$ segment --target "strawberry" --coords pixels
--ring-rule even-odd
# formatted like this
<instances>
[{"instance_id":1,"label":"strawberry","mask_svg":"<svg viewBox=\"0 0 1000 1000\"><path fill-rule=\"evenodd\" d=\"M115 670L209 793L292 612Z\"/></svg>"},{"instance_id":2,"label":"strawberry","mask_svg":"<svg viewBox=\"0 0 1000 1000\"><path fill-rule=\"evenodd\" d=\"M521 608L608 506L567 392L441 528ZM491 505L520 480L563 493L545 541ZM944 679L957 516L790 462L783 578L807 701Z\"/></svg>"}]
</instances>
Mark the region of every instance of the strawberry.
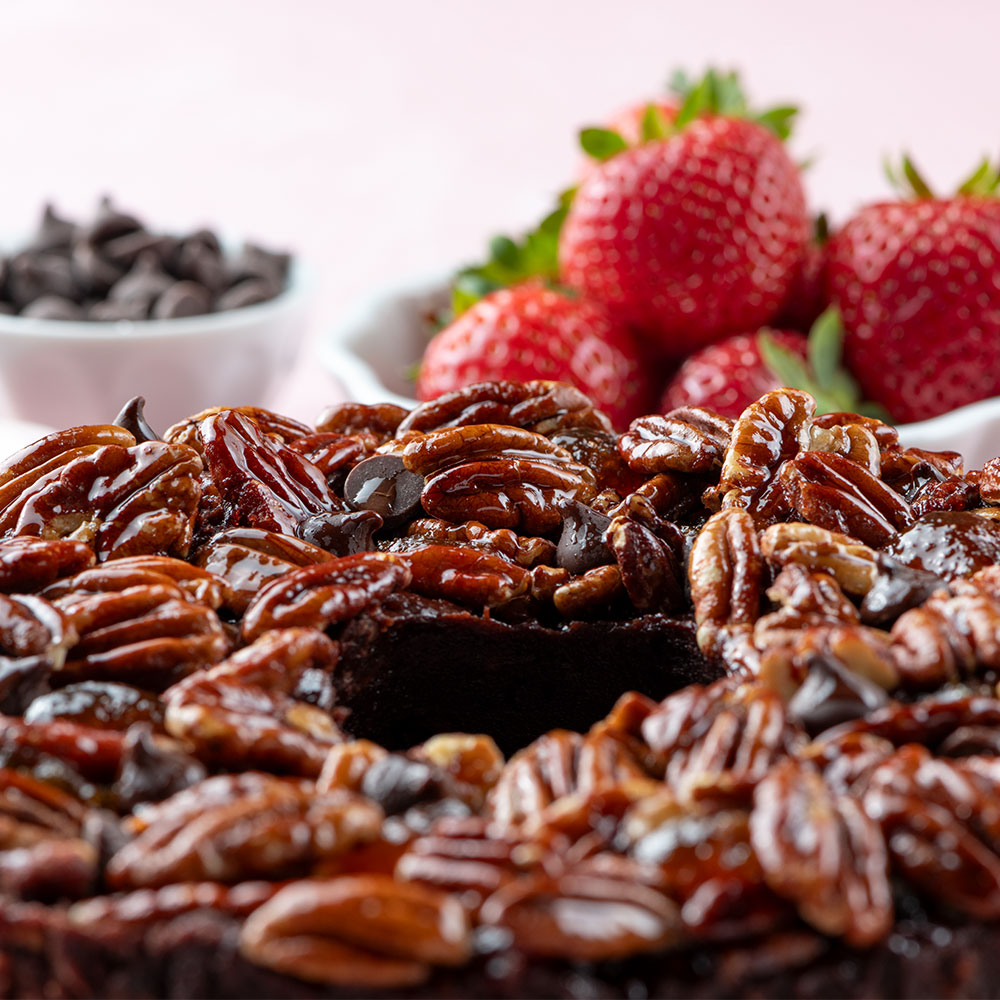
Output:
<instances>
[{"instance_id":1,"label":"strawberry","mask_svg":"<svg viewBox=\"0 0 1000 1000\"><path fill-rule=\"evenodd\" d=\"M765 362L760 352L758 331L734 335L701 349L685 360L667 385L660 402L660 408L663 413L682 406L703 406L735 419L753 402L766 393L783 386L784 382ZM803 359L807 357L807 339L802 333L786 330L771 330L770 335L774 342Z\"/></svg>"},{"instance_id":2,"label":"strawberry","mask_svg":"<svg viewBox=\"0 0 1000 1000\"><path fill-rule=\"evenodd\" d=\"M563 221L559 242L560 278L565 284L604 303L639 332L647 343L665 357L680 357L729 333L755 328L772 320L786 299L807 242L809 228L800 174L773 128L785 133L793 109L779 109L757 120L746 119L746 104L733 79L710 73L689 94L673 123L660 126L661 136L629 148L622 137L591 128L580 134L583 145L605 161L582 180Z\"/></svg>"},{"instance_id":3,"label":"strawberry","mask_svg":"<svg viewBox=\"0 0 1000 1000\"><path fill-rule=\"evenodd\" d=\"M846 329L845 356L867 395L882 404L898 422L920 421L1000 392L1000 199L995 198L1000 173L985 162L952 198L936 198L906 157L902 167L911 198L866 206L844 225L829 244L827 281L831 299L840 309Z\"/></svg>"},{"instance_id":4,"label":"strawberry","mask_svg":"<svg viewBox=\"0 0 1000 1000\"><path fill-rule=\"evenodd\" d=\"M826 245L829 238L826 216L822 214L815 221L813 239L808 243L798 266L794 272L787 297L774 321L775 327L807 332L828 304L826 282Z\"/></svg>"},{"instance_id":5,"label":"strawberry","mask_svg":"<svg viewBox=\"0 0 1000 1000\"><path fill-rule=\"evenodd\" d=\"M856 382L840 365L843 328L835 310L828 310L817 319L807 337L797 331L766 329L736 335L701 349L684 361L663 392L660 405L663 412L687 405L703 406L734 418L765 393L785 386L804 389L815 397L818 412L850 411L885 416L877 408L860 401Z\"/></svg>"},{"instance_id":6,"label":"strawberry","mask_svg":"<svg viewBox=\"0 0 1000 1000\"><path fill-rule=\"evenodd\" d=\"M620 428L647 409L652 389L647 365L642 362L634 336L598 304L561 293L533 282L494 291L478 301L432 339L421 363L417 384L418 399L426 400L468 384L482 381L547 379L570 382L582 390Z\"/></svg>"}]
</instances>

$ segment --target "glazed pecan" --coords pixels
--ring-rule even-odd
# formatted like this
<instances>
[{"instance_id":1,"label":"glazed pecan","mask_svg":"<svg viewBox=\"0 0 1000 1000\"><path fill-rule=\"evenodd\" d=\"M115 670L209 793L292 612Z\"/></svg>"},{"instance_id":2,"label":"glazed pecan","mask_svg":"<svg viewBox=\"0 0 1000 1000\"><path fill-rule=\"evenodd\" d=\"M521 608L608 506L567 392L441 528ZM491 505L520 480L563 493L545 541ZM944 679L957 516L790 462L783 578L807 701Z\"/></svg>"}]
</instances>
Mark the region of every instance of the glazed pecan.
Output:
<instances>
[{"instance_id":1,"label":"glazed pecan","mask_svg":"<svg viewBox=\"0 0 1000 1000\"><path fill-rule=\"evenodd\" d=\"M454 966L464 964L473 953L468 918L458 901L446 894L416 883L397 881L386 875L368 874L325 880L302 880L285 888L250 916L242 929L240 944L243 955L251 962L311 981L333 985L386 989L419 984L429 977L434 965Z\"/></svg>"},{"instance_id":2,"label":"glazed pecan","mask_svg":"<svg viewBox=\"0 0 1000 1000\"><path fill-rule=\"evenodd\" d=\"M995 920L1000 914L1000 826L995 807L1000 787L1000 777L970 763L935 760L924 747L913 745L903 747L872 771L863 799L865 811L882 827L896 872L928 896L977 919Z\"/></svg>"},{"instance_id":3,"label":"glazed pecan","mask_svg":"<svg viewBox=\"0 0 1000 1000\"><path fill-rule=\"evenodd\" d=\"M191 543L194 517L201 491L197 476L203 471L197 454L187 446L150 442L136 445L130 433L115 427L113 435L107 428L78 428L45 438L9 461L0 472L0 533L35 536L51 539L70 538L91 544L99 560L139 554L186 555ZM107 438L122 442L75 448L67 445L81 438L88 440Z\"/></svg>"},{"instance_id":4,"label":"glazed pecan","mask_svg":"<svg viewBox=\"0 0 1000 1000\"><path fill-rule=\"evenodd\" d=\"M705 799L726 803L745 804L755 786L780 759L797 747L801 739L799 731L788 722L782 700L774 690L760 683L736 685L731 681L723 680L707 687L693 685L667 698L641 724L642 736L649 748L660 760L665 771L664 780L680 801L689 802Z\"/></svg>"},{"instance_id":5,"label":"glazed pecan","mask_svg":"<svg viewBox=\"0 0 1000 1000\"><path fill-rule=\"evenodd\" d=\"M874 583L876 572L876 553L869 547L846 535L834 532L818 526L796 522L771 525L765 529L760 538L761 551L767 560L779 566L795 564L830 574L845 592L857 596L867 593Z\"/></svg>"},{"instance_id":6,"label":"glazed pecan","mask_svg":"<svg viewBox=\"0 0 1000 1000\"><path fill-rule=\"evenodd\" d=\"M552 598L555 608L564 618L571 619L585 618L607 608L623 590L622 573L617 565L596 567L560 585L554 592Z\"/></svg>"},{"instance_id":7,"label":"glazed pecan","mask_svg":"<svg viewBox=\"0 0 1000 1000\"><path fill-rule=\"evenodd\" d=\"M133 556L119 559L90 568L58 581L45 589L43 595L50 600L76 592L106 593L115 592L138 586L154 585L175 591L175 596L216 610L225 603L231 603L226 582L212 573L182 560L164 556Z\"/></svg>"},{"instance_id":8,"label":"glazed pecan","mask_svg":"<svg viewBox=\"0 0 1000 1000\"><path fill-rule=\"evenodd\" d=\"M780 389L767 394L748 407L734 425L730 445L725 455L718 492L722 497L732 492L747 500L757 494L770 483L782 462L808 447L810 422L815 410L815 401L806 393L792 389ZM731 505L744 506L744 502Z\"/></svg>"},{"instance_id":9,"label":"glazed pecan","mask_svg":"<svg viewBox=\"0 0 1000 1000\"><path fill-rule=\"evenodd\" d=\"M166 708L164 723L168 732L192 746L199 759L216 767L240 768L255 767L312 777L319 775L331 746L342 740L339 729L329 712L333 699L328 676L337 660L337 646L321 633L312 629L272 630L210 670L200 671L167 690L163 697ZM319 701L319 705L309 703L306 698Z\"/></svg>"},{"instance_id":10,"label":"glazed pecan","mask_svg":"<svg viewBox=\"0 0 1000 1000\"><path fill-rule=\"evenodd\" d=\"M408 566L412 577L409 588L425 596L445 598L458 603L480 608L503 605L527 593L532 581L532 575L527 570L503 557L480 549L454 545L425 545L397 558Z\"/></svg>"},{"instance_id":11,"label":"glazed pecan","mask_svg":"<svg viewBox=\"0 0 1000 1000\"><path fill-rule=\"evenodd\" d=\"M80 793L93 796L94 788L85 788L80 778L90 782L111 783L119 769L123 752L124 734L60 720L41 725L29 723L17 718L0 715L0 766L36 770L39 775Z\"/></svg>"},{"instance_id":12,"label":"glazed pecan","mask_svg":"<svg viewBox=\"0 0 1000 1000\"><path fill-rule=\"evenodd\" d=\"M389 403L370 405L349 402L334 405L325 409L316 422L316 430L321 433L332 433L344 435L355 435L370 434L376 437L380 443L395 437L400 424L409 412L405 408Z\"/></svg>"},{"instance_id":13,"label":"glazed pecan","mask_svg":"<svg viewBox=\"0 0 1000 1000\"><path fill-rule=\"evenodd\" d=\"M508 928L518 949L530 955L579 961L611 960L645 952L658 951L678 941L683 933L677 905L662 892L646 883L659 883L657 873L629 859L619 859L614 871L575 870L555 877L542 874L521 878L501 886L482 906L482 923Z\"/></svg>"},{"instance_id":14,"label":"glazed pecan","mask_svg":"<svg viewBox=\"0 0 1000 1000\"><path fill-rule=\"evenodd\" d=\"M536 380L522 383L502 381L476 383L442 395L417 407L397 425L397 437L414 430L427 433L443 428L477 424L500 424L523 428L546 435L572 427L589 427L601 430L611 430L609 422L578 389L565 383Z\"/></svg>"},{"instance_id":15,"label":"glazed pecan","mask_svg":"<svg viewBox=\"0 0 1000 1000\"><path fill-rule=\"evenodd\" d=\"M199 567L224 580L228 586L226 597L227 608L241 616L258 592L270 581L298 567L314 565L330 561L330 554L321 548L291 536L254 528L233 528L219 533L197 551L194 560Z\"/></svg>"},{"instance_id":16,"label":"glazed pecan","mask_svg":"<svg viewBox=\"0 0 1000 1000\"><path fill-rule=\"evenodd\" d=\"M301 437L312 433L312 428L294 419L267 409L255 406L244 406L233 408L217 406L209 408L187 418L168 428L163 435L164 441L187 444L203 455L204 443L202 423L211 418L233 412L237 413L243 420L251 422L263 433L284 444L288 444Z\"/></svg>"},{"instance_id":17,"label":"glazed pecan","mask_svg":"<svg viewBox=\"0 0 1000 1000\"><path fill-rule=\"evenodd\" d=\"M620 452L631 468L642 473L653 474L671 471L690 473L702 473L720 467L729 445L734 425L733 421L701 407L686 407L670 411L662 416L654 415L642 417L632 421L628 431L619 439Z\"/></svg>"},{"instance_id":18,"label":"glazed pecan","mask_svg":"<svg viewBox=\"0 0 1000 1000\"><path fill-rule=\"evenodd\" d=\"M244 772L240 777L210 778L141 813L143 830L110 858L105 875L113 889L155 888L175 882L202 881L235 882L259 877L276 878L306 870L312 865L378 837L382 816L381 809L360 797L339 789L317 795L311 783Z\"/></svg>"},{"instance_id":19,"label":"glazed pecan","mask_svg":"<svg viewBox=\"0 0 1000 1000\"><path fill-rule=\"evenodd\" d=\"M231 644L214 610L178 596L176 586L143 585L105 593L74 592L56 599L54 603L65 616L79 637L61 671L67 679L106 679L119 680L160 691L180 677L223 659Z\"/></svg>"},{"instance_id":20,"label":"glazed pecan","mask_svg":"<svg viewBox=\"0 0 1000 1000\"><path fill-rule=\"evenodd\" d=\"M540 564L551 564L555 554L555 545L546 538L519 535L509 529L492 530L480 522L470 521L456 524L436 518L422 518L411 522L402 536L389 540L379 547L386 551L405 553L430 545L455 545L492 552L526 568L530 568Z\"/></svg>"},{"instance_id":21,"label":"glazed pecan","mask_svg":"<svg viewBox=\"0 0 1000 1000\"><path fill-rule=\"evenodd\" d=\"M354 555L294 570L272 581L261 590L247 609L240 629L245 640L252 641L271 629L303 626L322 629L349 620L395 591L407 587L412 576L404 560L391 554L374 553Z\"/></svg>"},{"instance_id":22,"label":"glazed pecan","mask_svg":"<svg viewBox=\"0 0 1000 1000\"><path fill-rule=\"evenodd\" d=\"M216 528L245 526L294 535L300 523L312 515L344 512L344 504L331 490L323 473L306 458L286 445L276 436L264 431L258 423L238 410L223 410L203 419L198 425L207 471L219 497L220 507L212 516Z\"/></svg>"},{"instance_id":23,"label":"glazed pecan","mask_svg":"<svg viewBox=\"0 0 1000 1000\"><path fill-rule=\"evenodd\" d=\"M709 519L697 537L691 551L689 566L689 577L700 648L709 653L718 649L719 630L727 626L748 626L753 624L759 614L763 585L764 566L755 525L750 515L736 508L718 512Z\"/></svg>"},{"instance_id":24,"label":"glazed pecan","mask_svg":"<svg viewBox=\"0 0 1000 1000\"><path fill-rule=\"evenodd\" d=\"M908 495L928 481L940 481L952 476L962 477L964 468L962 456L956 452L945 451L941 452L929 451L914 448L902 449L897 446L884 448L882 454L882 478L900 492Z\"/></svg>"},{"instance_id":25,"label":"glazed pecan","mask_svg":"<svg viewBox=\"0 0 1000 1000\"><path fill-rule=\"evenodd\" d=\"M994 458L986 463L976 479L981 498L988 504L995 504L1000 503L1000 458Z\"/></svg>"},{"instance_id":26,"label":"glazed pecan","mask_svg":"<svg viewBox=\"0 0 1000 1000\"><path fill-rule=\"evenodd\" d=\"M899 449L899 440L896 428L876 418L848 412L829 412L815 415L811 418L811 429L824 430L855 427L864 429L871 433L878 444L880 451L884 453Z\"/></svg>"},{"instance_id":27,"label":"glazed pecan","mask_svg":"<svg viewBox=\"0 0 1000 1000\"><path fill-rule=\"evenodd\" d=\"M902 683L909 688L925 689L939 686L948 681L955 681L979 671L996 669L1000 664L1000 601L983 592L973 591L952 596L945 593L934 594L919 607L907 611L898 618L891 630L894 655Z\"/></svg>"},{"instance_id":28,"label":"glazed pecan","mask_svg":"<svg viewBox=\"0 0 1000 1000\"><path fill-rule=\"evenodd\" d=\"M95 892L99 874L98 854L93 845L81 839L64 840L46 839L33 845L9 851L0 851L0 893L22 899L34 899L54 902L60 900L77 899Z\"/></svg>"},{"instance_id":29,"label":"glazed pecan","mask_svg":"<svg viewBox=\"0 0 1000 1000\"><path fill-rule=\"evenodd\" d=\"M0 711L21 711L31 699L46 690L50 672L63 668L68 650L77 640L77 631L63 614L44 598L32 595L0 595Z\"/></svg>"},{"instance_id":30,"label":"glazed pecan","mask_svg":"<svg viewBox=\"0 0 1000 1000\"><path fill-rule=\"evenodd\" d=\"M835 579L826 573L810 571L800 564L791 563L780 572L766 592L768 599L779 606L779 610L763 616L756 623L754 629L755 642L761 649L771 646L794 643L803 629L824 624L855 624L859 622L858 610L846 597Z\"/></svg>"},{"instance_id":31,"label":"glazed pecan","mask_svg":"<svg viewBox=\"0 0 1000 1000\"><path fill-rule=\"evenodd\" d=\"M807 451L825 452L840 455L863 467L874 476L879 477L881 469L881 447L875 434L867 427L860 423L833 424L828 422L820 423L814 418L809 427Z\"/></svg>"},{"instance_id":32,"label":"glazed pecan","mask_svg":"<svg viewBox=\"0 0 1000 1000\"><path fill-rule=\"evenodd\" d=\"M882 547L913 519L908 502L861 466L841 455L809 451L785 463L781 476L788 485L794 507L804 520L836 532L842 532L874 547Z\"/></svg>"},{"instance_id":33,"label":"glazed pecan","mask_svg":"<svg viewBox=\"0 0 1000 1000\"><path fill-rule=\"evenodd\" d=\"M290 443L289 447L303 455L332 482L334 477L374 454L381 440L373 434L366 433L360 434L318 433L304 436Z\"/></svg>"},{"instance_id":34,"label":"glazed pecan","mask_svg":"<svg viewBox=\"0 0 1000 1000\"><path fill-rule=\"evenodd\" d=\"M547 435L552 443L566 450L575 461L587 467L593 472L597 489L602 490L610 489L624 495L640 486L644 477L630 469L619 452L618 437L613 433L602 429L586 426L574 426Z\"/></svg>"},{"instance_id":35,"label":"glazed pecan","mask_svg":"<svg viewBox=\"0 0 1000 1000\"><path fill-rule=\"evenodd\" d=\"M921 518L926 514L938 511L963 511L977 506L981 493L976 485L962 478L951 476L939 482L929 481L919 488L913 495L910 502L913 518Z\"/></svg>"},{"instance_id":36,"label":"glazed pecan","mask_svg":"<svg viewBox=\"0 0 1000 1000\"><path fill-rule=\"evenodd\" d=\"M622 584L636 610L648 612L677 610L684 604L683 573L680 554L683 544L680 534L667 522L662 525L659 533L632 517L619 515L612 518L605 534L605 541L617 561ZM669 534L665 540L662 534Z\"/></svg>"},{"instance_id":37,"label":"glazed pecan","mask_svg":"<svg viewBox=\"0 0 1000 1000\"><path fill-rule=\"evenodd\" d=\"M63 577L71 576L94 564L95 556L90 547L82 542L65 539L51 540L28 536L15 536L0 540L0 592L25 594L41 590Z\"/></svg>"},{"instance_id":38,"label":"glazed pecan","mask_svg":"<svg viewBox=\"0 0 1000 1000\"><path fill-rule=\"evenodd\" d=\"M340 788L359 793L366 774L373 764L387 756L388 752L382 747L368 740L361 739L343 742L331 748L325 761L316 786L318 791L323 792L336 788Z\"/></svg>"},{"instance_id":39,"label":"glazed pecan","mask_svg":"<svg viewBox=\"0 0 1000 1000\"><path fill-rule=\"evenodd\" d=\"M568 453L533 431L493 424L477 424L435 431L410 441L401 452L406 468L426 478L421 502L430 515L460 522L472 517L492 528L518 528L527 533L543 533L561 524L560 506L573 499L587 501L596 494L594 475L589 468L574 461Z\"/></svg>"},{"instance_id":40,"label":"glazed pecan","mask_svg":"<svg viewBox=\"0 0 1000 1000\"><path fill-rule=\"evenodd\" d=\"M869 818L857 800L849 795L837 795L827 787L818 771L803 761L787 759L777 764L756 786L750 823L750 839L769 886L777 893L795 903L803 919L826 934L842 937L857 948L871 945L888 935L894 920L886 844L878 825Z\"/></svg>"},{"instance_id":41,"label":"glazed pecan","mask_svg":"<svg viewBox=\"0 0 1000 1000\"><path fill-rule=\"evenodd\" d=\"M455 733L436 735L410 752L416 759L425 760L441 770L451 779L452 787L458 786L471 792L463 797L469 802L473 797L482 798L498 781L504 765L503 755L492 738L479 734L475 735ZM476 807L480 807L483 802L477 802Z\"/></svg>"},{"instance_id":42,"label":"glazed pecan","mask_svg":"<svg viewBox=\"0 0 1000 1000\"><path fill-rule=\"evenodd\" d=\"M23 714L24 722L41 725L60 719L96 728L124 731L136 723L149 723L156 731L162 731L163 707L160 698L154 694L128 685L111 682L85 681L58 689L34 699Z\"/></svg>"},{"instance_id":43,"label":"glazed pecan","mask_svg":"<svg viewBox=\"0 0 1000 1000\"><path fill-rule=\"evenodd\" d=\"M0 850L31 846L49 838L72 839L80 836L88 810L73 796L17 770L0 767Z\"/></svg>"}]
</instances>

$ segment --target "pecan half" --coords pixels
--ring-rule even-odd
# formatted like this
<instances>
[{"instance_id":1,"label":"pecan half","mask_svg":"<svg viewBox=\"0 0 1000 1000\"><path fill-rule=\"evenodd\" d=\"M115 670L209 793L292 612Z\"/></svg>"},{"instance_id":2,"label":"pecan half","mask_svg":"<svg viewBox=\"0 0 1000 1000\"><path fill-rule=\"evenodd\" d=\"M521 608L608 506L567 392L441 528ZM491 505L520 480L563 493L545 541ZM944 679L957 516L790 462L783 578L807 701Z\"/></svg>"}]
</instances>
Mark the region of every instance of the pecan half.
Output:
<instances>
[{"instance_id":1,"label":"pecan half","mask_svg":"<svg viewBox=\"0 0 1000 1000\"><path fill-rule=\"evenodd\" d=\"M525 877L502 886L482 905L481 922L508 928L518 949L530 955L582 961L600 961L622 958L639 953L657 951L677 942L681 936L682 925L676 904L661 892L643 882L658 882L655 872L646 871L636 862L621 858L616 872L572 871L554 878L547 875Z\"/></svg>"},{"instance_id":2,"label":"pecan half","mask_svg":"<svg viewBox=\"0 0 1000 1000\"><path fill-rule=\"evenodd\" d=\"M300 568L274 580L262 589L247 609L240 629L245 640L252 641L270 629L296 627L323 628L349 620L395 591L407 587L411 578L409 568L401 558L390 554L369 554L365 553L331 560L322 564Z\"/></svg>"},{"instance_id":3,"label":"pecan half","mask_svg":"<svg viewBox=\"0 0 1000 1000\"><path fill-rule=\"evenodd\" d=\"M880 830L852 796L834 794L812 766L791 758L780 762L756 787L750 823L750 839L769 886L777 893L795 903L803 919L826 934L844 937L849 944L859 947L870 946L888 935L894 920L892 896L888 872L888 852Z\"/></svg>"},{"instance_id":4,"label":"pecan half","mask_svg":"<svg viewBox=\"0 0 1000 1000\"><path fill-rule=\"evenodd\" d=\"M420 518L410 523L404 535L379 545L382 550L403 553L411 552L428 545L454 545L487 551L503 557L525 568L531 568L540 564L552 564L557 546L546 538L519 535L509 529L492 530L480 522L472 521L456 524L436 518Z\"/></svg>"},{"instance_id":5,"label":"pecan half","mask_svg":"<svg viewBox=\"0 0 1000 1000\"><path fill-rule=\"evenodd\" d=\"M682 542L676 529L670 532L674 537L669 542L645 524L628 516L614 516L605 533L605 541L617 561L622 584L636 609L649 612L676 610L684 604L683 572L681 565ZM674 528L666 521L662 527L669 529Z\"/></svg>"},{"instance_id":6,"label":"pecan half","mask_svg":"<svg viewBox=\"0 0 1000 1000\"><path fill-rule=\"evenodd\" d=\"M618 566L602 566L589 570L580 576L574 577L557 587L552 598L555 608L564 618L571 619L585 618L607 608L623 590L622 573Z\"/></svg>"},{"instance_id":7,"label":"pecan half","mask_svg":"<svg viewBox=\"0 0 1000 1000\"><path fill-rule=\"evenodd\" d=\"M233 794L234 781L228 778L224 796L211 783L220 779L208 779L143 812L144 829L109 859L106 874L110 885L117 889L163 886L174 882L201 881L233 882L260 877L275 878L299 872L320 861L347 851L355 845L378 838L383 812L367 800L340 789L317 795L310 783L257 775L252 783L248 781L253 772L241 774L246 790L239 796Z\"/></svg>"},{"instance_id":8,"label":"pecan half","mask_svg":"<svg viewBox=\"0 0 1000 1000\"><path fill-rule=\"evenodd\" d=\"M876 553L870 548L847 535L834 532L818 526L796 522L771 525L760 536L761 551L767 560L779 566L797 564L827 573L834 577L845 592L857 596L865 595L872 587L876 574Z\"/></svg>"},{"instance_id":9,"label":"pecan half","mask_svg":"<svg viewBox=\"0 0 1000 1000\"><path fill-rule=\"evenodd\" d=\"M648 474L676 471L690 473L702 473L721 466L733 431L734 421L701 407L687 407L671 411L661 416L655 415L642 417L632 421L628 430L619 440L619 450L631 469Z\"/></svg>"},{"instance_id":10,"label":"pecan half","mask_svg":"<svg viewBox=\"0 0 1000 1000\"><path fill-rule=\"evenodd\" d=\"M79 637L61 671L66 678L120 680L154 690L161 690L180 677L219 660L229 651L230 642L214 610L177 596L177 587L146 585L105 593L73 592L53 602L65 615Z\"/></svg>"},{"instance_id":11,"label":"pecan half","mask_svg":"<svg viewBox=\"0 0 1000 1000\"><path fill-rule=\"evenodd\" d=\"M337 659L337 646L321 633L311 629L272 630L215 667L190 676L164 693L165 712L164 725L168 732L192 746L199 760L217 767L254 767L312 777L319 775L331 746L343 739L337 725L327 710L332 703L328 676ZM321 707L306 702L303 696L321 694Z\"/></svg>"},{"instance_id":12,"label":"pecan half","mask_svg":"<svg viewBox=\"0 0 1000 1000\"><path fill-rule=\"evenodd\" d=\"M603 430L611 430L609 422L578 389L565 383L539 380L521 383L505 381L475 383L442 395L415 408L397 427L397 437L411 431L429 432L443 428L477 424L501 424L528 429L540 434L548 434L571 427L590 427Z\"/></svg>"},{"instance_id":13,"label":"pecan half","mask_svg":"<svg viewBox=\"0 0 1000 1000\"><path fill-rule=\"evenodd\" d=\"M689 577L700 648L709 653L718 648L719 632L723 627L752 625L759 615L763 584L764 566L755 525L751 516L744 511L734 508L718 512L709 519L696 539L691 551L689 566Z\"/></svg>"},{"instance_id":14,"label":"pecan half","mask_svg":"<svg viewBox=\"0 0 1000 1000\"><path fill-rule=\"evenodd\" d=\"M503 557L490 552L457 545L425 545L404 556L397 556L409 566L412 577L409 588L426 596L444 598L458 603L480 608L503 605L527 593L532 581L532 573Z\"/></svg>"},{"instance_id":15,"label":"pecan half","mask_svg":"<svg viewBox=\"0 0 1000 1000\"><path fill-rule=\"evenodd\" d=\"M372 434L382 443L396 436L400 424L406 417L409 411L402 407L389 403L370 405L348 402L330 406L323 411L316 422L316 430L321 433L334 433L344 435L353 435Z\"/></svg>"},{"instance_id":16,"label":"pecan half","mask_svg":"<svg viewBox=\"0 0 1000 1000\"><path fill-rule=\"evenodd\" d=\"M269 436L279 442L287 444L301 437L312 433L312 428L294 419L267 409L255 406L244 406L233 408L217 406L199 412L169 427L163 435L165 441L186 444L203 454L204 441L202 424L210 418L232 412L239 414L242 419L255 425L261 433Z\"/></svg>"},{"instance_id":17,"label":"pecan half","mask_svg":"<svg viewBox=\"0 0 1000 1000\"><path fill-rule=\"evenodd\" d=\"M912 513L906 500L863 467L840 455L807 451L783 466L782 477L789 487L794 506L803 519L832 531L842 532L874 547L881 547L894 538L912 519Z\"/></svg>"},{"instance_id":18,"label":"pecan half","mask_svg":"<svg viewBox=\"0 0 1000 1000\"><path fill-rule=\"evenodd\" d=\"M446 894L416 883L397 881L386 875L368 874L325 880L302 880L287 887L251 915L241 931L240 945L243 954L249 961L311 981L334 985L385 989L419 984L428 978L434 965L455 966L464 964L472 954L472 941L467 917L459 902Z\"/></svg>"},{"instance_id":19,"label":"pecan half","mask_svg":"<svg viewBox=\"0 0 1000 1000\"><path fill-rule=\"evenodd\" d=\"M95 557L90 547L82 542L65 539L51 540L28 536L16 536L0 540L0 593L30 593L41 590L64 577L73 575L93 565Z\"/></svg>"}]
</instances>

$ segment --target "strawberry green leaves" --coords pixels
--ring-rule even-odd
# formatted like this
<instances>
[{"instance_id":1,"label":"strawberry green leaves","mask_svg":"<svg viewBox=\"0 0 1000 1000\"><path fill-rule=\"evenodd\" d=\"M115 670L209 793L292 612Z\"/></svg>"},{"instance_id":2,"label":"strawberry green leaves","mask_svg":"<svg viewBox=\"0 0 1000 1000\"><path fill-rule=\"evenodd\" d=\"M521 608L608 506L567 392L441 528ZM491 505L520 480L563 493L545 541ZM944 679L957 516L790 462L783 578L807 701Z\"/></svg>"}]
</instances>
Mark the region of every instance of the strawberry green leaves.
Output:
<instances>
[{"instance_id":1,"label":"strawberry green leaves","mask_svg":"<svg viewBox=\"0 0 1000 1000\"><path fill-rule=\"evenodd\" d=\"M624 138L617 131L593 127L582 129L579 136L581 146L586 153L593 158L602 162L625 150L628 146Z\"/></svg>"},{"instance_id":2,"label":"strawberry green leaves","mask_svg":"<svg viewBox=\"0 0 1000 1000\"><path fill-rule=\"evenodd\" d=\"M841 365L844 330L837 309L830 308L819 316L809 334L807 359L804 360L792 351L778 343L766 330L758 333L758 347L765 363L777 379L786 387L807 390L817 401L817 412L855 412L885 420L889 419L884 410L877 405L861 401L858 385L854 379Z\"/></svg>"},{"instance_id":3,"label":"strawberry green leaves","mask_svg":"<svg viewBox=\"0 0 1000 1000\"><path fill-rule=\"evenodd\" d=\"M898 165L887 158L883 164L885 174L891 186L900 196L910 199L936 199L936 195L908 154L903 154ZM988 198L997 196L1000 185L1000 165L994 164L985 156L974 170L958 187L956 193L963 196Z\"/></svg>"},{"instance_id":4,"label":"strawberry green leaves","mask_svg":"<svg viewBox=\"0 0 1000 1000\"><path fill-rule=\"evenodd\" d=\"M986 197L995 196L1000 186L1000 168L990 162L985 156L976 169L958 188L958 193L963 195L977 197Z\"/></svg>"}]
</instances>

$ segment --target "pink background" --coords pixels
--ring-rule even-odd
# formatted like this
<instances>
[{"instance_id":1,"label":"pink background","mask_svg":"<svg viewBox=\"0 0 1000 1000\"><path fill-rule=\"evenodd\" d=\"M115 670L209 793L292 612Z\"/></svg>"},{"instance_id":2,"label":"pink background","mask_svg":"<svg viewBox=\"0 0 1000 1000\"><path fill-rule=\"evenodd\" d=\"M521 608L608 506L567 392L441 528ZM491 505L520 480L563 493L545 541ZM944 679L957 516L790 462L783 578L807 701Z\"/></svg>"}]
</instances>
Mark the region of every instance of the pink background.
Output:
<instances>
[{"instance_id":1,"label":"pink background","mask_svg":"<svg viewBox=\"0 0 1000 1000\"><path fill-rule=\"evenodd\" d=\"M798 156L818 158L806 179L814 204L842 220L858 203L885 195L881 156L908 147L937 185L948 188L985 153L997 153L1000 92L994 81L1000 6L989 2L734 2L693 3L590 0L331 2L68 0L0 0L0 235L29 230L45 198L68 212L89 213L101 191L113 193L122 205L167 228L205 223L297 250L321 276L310 339L331 328L356 299L385 284L450 267L478 254L489 234L533 222L576 170L575 130L656 91L677 64L700 70L707 62L742 68L759 101L798 101L804 110L794 147ZM339 394L337 384L320 370L309 346L276 405L305 419Z\"/></svg>"}]
</instances>

